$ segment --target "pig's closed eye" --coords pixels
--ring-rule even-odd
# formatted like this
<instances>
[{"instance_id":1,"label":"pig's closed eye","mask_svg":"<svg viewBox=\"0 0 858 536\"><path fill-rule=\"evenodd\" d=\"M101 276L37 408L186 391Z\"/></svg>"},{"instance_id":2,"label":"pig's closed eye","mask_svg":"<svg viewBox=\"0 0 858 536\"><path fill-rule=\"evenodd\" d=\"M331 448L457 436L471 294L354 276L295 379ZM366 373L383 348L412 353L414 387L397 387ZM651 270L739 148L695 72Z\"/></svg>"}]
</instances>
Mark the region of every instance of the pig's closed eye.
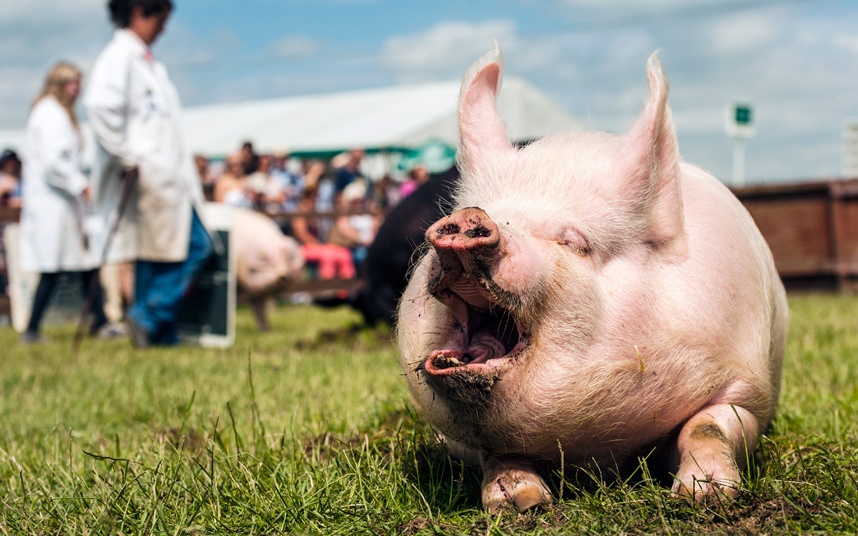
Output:
<instances>
[{"instance_id":1,"label":"pig's closed eye","mask_svg":"<svg viewBox=\"0 0 858 536\"><path fill-rule=\"evenodd\" d=\"M570 229L564 232L559 241L559 243L582 257L589 255L591 249L586 239L577 231Z\"/></svg>"}]
</instances>

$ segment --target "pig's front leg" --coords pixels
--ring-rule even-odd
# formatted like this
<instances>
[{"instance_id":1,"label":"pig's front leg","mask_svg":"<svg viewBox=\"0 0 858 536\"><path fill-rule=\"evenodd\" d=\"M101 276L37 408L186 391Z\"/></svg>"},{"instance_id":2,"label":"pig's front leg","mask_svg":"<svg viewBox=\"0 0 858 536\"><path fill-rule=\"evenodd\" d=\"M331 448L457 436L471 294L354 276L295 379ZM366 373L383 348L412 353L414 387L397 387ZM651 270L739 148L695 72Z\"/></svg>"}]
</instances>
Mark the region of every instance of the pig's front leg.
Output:
<instances>
[{"instance_id":1,"label":"pig's front leg","mask_svg":"<svg viewBox=\"0 0 858 536\"><path fill-rule=\"evenodd\" d=\"M758 420L748 411L740 407L727 404L708 406L693 416L681 429L676 446L676 454L679 464L672 489L673 492L702 504L714 500L737 497L741 480L740 469L746 462L746 455L752 453L756 445L760 426Z\"/></svg>"},{"instance_id":2,"label":"pig's front leg","mask_svg":"<svg viewBox=\"0 0 858 536\"><path fill-rule=\"evenodd\" d=\"M255 297L250 300L251 307L257 326L260 332L268 332L270 329L267 316L268 303L269 301L267 297Z\"/></svg>"},{"instance_id":3,"label":"pig's front leg","mask_svg":"<svg viewBox=\"0 0 858 536\"><path fill-rule=\"evenodd\" d=\"M514 506L520 513L541 504L550 504L553 500L544 481L538 474L534 466L526 462L521 461L501 460L488 456L483 462L482 499L483 508L491 513L496 513L505 506Z\"/></svg>"}]
</instances>

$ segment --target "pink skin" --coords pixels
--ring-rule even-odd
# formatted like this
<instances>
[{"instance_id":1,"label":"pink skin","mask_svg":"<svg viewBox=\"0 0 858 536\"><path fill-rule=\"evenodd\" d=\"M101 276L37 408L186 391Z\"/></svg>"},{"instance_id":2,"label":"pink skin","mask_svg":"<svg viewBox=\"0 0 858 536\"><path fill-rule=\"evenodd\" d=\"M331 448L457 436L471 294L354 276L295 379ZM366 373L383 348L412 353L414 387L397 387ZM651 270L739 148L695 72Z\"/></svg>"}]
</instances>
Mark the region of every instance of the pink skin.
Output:
<instances>
[{"instance_id":1,"label":"pink skin","mask_svg":"<svg viewBox=\"0 0 858 536\"><path fill-rule=\"evenodd\" d=\"M70 81L66 83L63 90L68 98L72 104L76 101L80 93L81 84L81 80L79 78Z\"/></svg>"},{"instance_id":2,"label":"pink skin","mask_svg":"<svg viewBox=\"0 0 858 536\"><path fill-rule=\"evenodd\" d=\"M401 363L418 406L459 456L481 460L484 471L483 505L491 512L508 505L521 510L552 500L533 464L559 461L561 448L567 465L593 464L609 472L641 449L670 439L673 464L666 468L676 476L673 492L700 500L736 496L745 453L754 450L760 429L771 420L777 401L787 322L785 295L766 244L741 204L713 176L680 161L667 100L667 83L655 56L649 63L650 96L637 123L625 137L587 133L552 136L515 151L509 144L493 103L501 73L499 52L479 60L466 75L460 100L462 179L454 212L426 231L432 248L417 265L400 304L398 329Z\"/></svg>"}]
</instances>

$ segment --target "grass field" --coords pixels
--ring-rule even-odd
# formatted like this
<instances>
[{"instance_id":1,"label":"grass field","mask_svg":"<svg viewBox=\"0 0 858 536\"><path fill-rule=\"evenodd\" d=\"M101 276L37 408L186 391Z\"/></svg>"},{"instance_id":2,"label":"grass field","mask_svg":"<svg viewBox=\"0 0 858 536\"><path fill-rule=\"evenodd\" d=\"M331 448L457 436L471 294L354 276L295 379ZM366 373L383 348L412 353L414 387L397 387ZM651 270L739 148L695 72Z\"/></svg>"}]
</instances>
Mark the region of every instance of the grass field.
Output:
<instances>
[{"instance_id":1,"label":"grass field","mask_svg":"<svg viewBox=\"0 0 858 536\"><path fill-rule=\"evenodd\" d=\"M359 316L347 309L326 310L285 305L272 316L273 332L257 334L246 309L238 312L237 344L226 351L189 347L133 351L127 341L86 341L78 355L70 354L72 327L47 330L54 342L41 346L19 346L11 328L0 329L0 499L0 534L507 534L615 533L702 534L858 533L858 298L803 296L791 299L792 319L779 415L744 477L745 490L734 504L704 510L670 497L668 489L646 478L578 486L557 478L556 505L533 513L489 516L479 509L479 472L449 460L433 434L412 410L387 331L351 331Z\"/></svg>"}]
</instances>

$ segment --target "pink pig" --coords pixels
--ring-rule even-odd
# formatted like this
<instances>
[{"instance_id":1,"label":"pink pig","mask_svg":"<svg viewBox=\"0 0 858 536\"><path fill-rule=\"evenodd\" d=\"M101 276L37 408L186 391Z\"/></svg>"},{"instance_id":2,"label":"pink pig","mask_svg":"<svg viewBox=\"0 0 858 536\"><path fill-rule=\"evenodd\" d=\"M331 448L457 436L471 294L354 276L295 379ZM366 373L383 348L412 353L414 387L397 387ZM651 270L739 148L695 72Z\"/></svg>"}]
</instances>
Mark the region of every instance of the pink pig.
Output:
<instances>
[{"instance_id":1,"label":"pink pig","mask_svg":"<svg viewBox=\"0 0 858 536\"><path fill-rule=\"evenodd\" d=\"M236 246L236 277L239 289L250 303L260 331L268 331L270 327L267 318L267 311L272 297L286 290L299 279L304 265L304 260L300 246L294 238L284 235L275 222L263 214L247 209L233 209L233 242Z\"/></svg>"},{"instance_id":2,"label":"pink pig","mask_svg":"<svg viewBox=\"0 0 858 536\"><path fill-rule=\"evenodd\" d=\"M639 119L625 136L580 131L547 137L518 150L511 145L494 103L502 76L502 58L497 48L476 62L464 77L459 103L461 181L455 195L455 212L435 223L425 234L431 247L419 262L400 303L397 333L403 367L411 391L425 418L445 437L452 453L464 459L478 459L483 467L482 503L489 512L509 504L521 511L552 500L538 467L561 463L610 471L662 444L666 470L674 477L673 492L699 501L737 496L741 469L776 410L788 320L786 297L769 249L750 216L725 186L700 168L681 162L668 100L668 83L655 53L646 66L650 93Z\"/></svg>"}]
</instances>

